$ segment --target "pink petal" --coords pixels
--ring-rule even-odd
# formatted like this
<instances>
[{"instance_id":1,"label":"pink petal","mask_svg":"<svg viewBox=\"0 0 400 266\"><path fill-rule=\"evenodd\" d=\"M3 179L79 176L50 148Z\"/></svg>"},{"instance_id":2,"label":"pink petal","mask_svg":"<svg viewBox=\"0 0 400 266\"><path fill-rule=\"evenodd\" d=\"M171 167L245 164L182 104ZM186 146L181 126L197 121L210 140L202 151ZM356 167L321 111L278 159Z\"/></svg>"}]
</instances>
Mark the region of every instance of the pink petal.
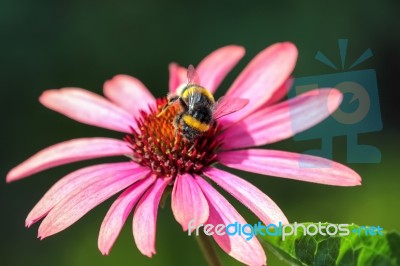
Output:
<instances>
[{"instance_id":1,"label":"pink petal","mask_svg":"<svg viewBox=\"0 0 400 266\"><path fill-rule=\"evenodd\" d=\"M253 185L245 180L220 169L209 167L203 173L215 182L252 211L264 224L268 224L272 223L277 224L280 222L284 224L288 223L287 219L278 206L267 196L263 192Z\"/></svg>"},{"instance_id":2,"label":"pink petal","mask_svg":"<svg viewBox=\"0 0 400 266\"><path fill-rule=\"evenodd\" d=\"M133 116L139 115L139 110L143 110L147 111L150 104L155 104L155 99L148 89L144 86L142 82L135 78L127 75L117 75L110 80L106 81L104 85L104 95L119 106L126 110Z\"/></svg>"},{"instance_id":3,"label":"pink petal","mask_svg":"<svg viewBox=\"0 0 400 266\"><path fill-rule=\"evenodd\" d=\"M280 151L275 150L253 149L246 150L232 151L219 153L219 159L220 163L233 168L260 174L288 178L302 181L311 182L329 185L344 186L353 186L361 184L361 177L353 170L341 164L327 159L309 155Z\"/></svg>"},{"instance_id":4,"label":"pink petal","mask_svg":"<svg viewBox=\"0 0 400 266\"><path fill-rule=\"evenodd\" d=\"M219 138L230 140L225 142L223 149L232 149L269 144L292 137L294 135L308 129L317 124L329 116L332 112L336 110L341 103L342 95L337 89L318 89L303 94L292 99L264 109L261 109L245 118L224 132Z\"/></svg>"},{"instance_id":5,"label":"pink petal","mask_svg":"<svg viewBox=\"0 0 400 266\"><path fill-rule=\"evenodd\" d=\"M209 90L214 93L217 88L225 77L245 54L245 51L243 47L234 45L230 45L218 49L210 54L201 61L197 67L197 71L200 77L201 85Z\"/></svg>"},{"instance_id":6,"label":"pink petal","mask_svg":"<svg viewBox=\"0 0 400 266\"><path fill-rule=\"evenodd\" d=\"M133 221L133 233L135 242L137 246L141 253L149 257L156 253L155 249L156 231L156 223L158 208L159 203L164 190L171 180L167 178L157 178L157 180L153 187L149 189L139 202L135 211Z\"/></svg>"},{"instance_id":7,"label":"pink petal","mask_svg":"<svg viewBox=\"0 0 400 266\"><path fill-rule=\"evenodd\" d=\"M246 240L245 235L235 235L231 236L227 234L220 236L214 233L213 236L218 245L228 254L239 261L247 265L266 265L266 257L264 251L256 237L251 238L250 240ZM194 177L202 190L208 201L210 211L209 220L205 223L214 225L223 224L227 225L236 222L243 225L248 223L243 218L234 208L222 195L203 179L199 175Z\"/></svg>"},{"instance_id":8,"label":"pink petal","mask_svg":"<svg viewBox=\"0 0 400 266\"><path fill-rule=\"evenodd\" d=\"M149 172L146 168L138 167L135 169L131 169L123 171L119 170L98 172L98 175L94 177L95 181L86 181L86 183L81 184L77 189L54 206L40 225L38 235L41 239L57 233L65 229L70 226L92 209L112 196L137 181L144 178Z\"/></svg>"},{"instance_id":9,"label":"pink petal","mask_svg":"<svg viewBox=\"0 0 400 266\"><path fill-rule=\"evenodd\" d=\"M171 93L175 93L177 88L182 84L186 83L187 81L187 69L183 67L182 67L175 63L171 63L169 66L169 92Z\"/></svg>"},{"instance_id":10,"label":"pink petal","mask_svg":"<svg viewBox=\"0 0 400 266\"><path fill-rule=\"evenodd\" d=\"M28 159L11 170L7 175L7 182L15 181L36 173L53 167L73 162L110 156L116 156L129 154L132 152L126 142L108 138L83 138L81 139L75 139L59 143L46 148L40 151Z\"/></svg>"},{"instance_id":11,"label":"pink petal","mask_svg":"<svg viewBox=\"0 0 400 266\"><path fill-rule=\"evenodd\" d=\"M121 108L108 101L102 97L94 93L78 88L64 88L57 90L47 90L41 95L39 99L42 104L48 108L58 112L70 118L85 124L96 126L122 132L127 133L131 133L131 127L135 127L136 125L133 119L133 116Z\"/></svg>"},{"instance_id":12,"label":"pink petal","mask_svg":"<svg viewBox=\"0 0 400 266\"><path fill-rule=\"evenodd\" d=\"M226 97L242 98L249 99L250 103L243 109L239 112L229 115L221 121L228 121L224 123L230 123L241 119L251 113L272 97L276 90L282 85L284 81L288 79L294 68L298 56L297 48L291 43L285 42L287 43L278 43L271 46L260 52L248 65L234 82L228 91Z\"/></svg>"},{"instance_id":13,"label":"pink petal","mask_svg":"<svg viewBox=\"0 0 400 266\"><path fill-rule=\"evenodd\" d=\"M26 226L29 227L42 218L56 205L69 196L75 193L81 189L99 181L106 175L111 175L115 173L122 172L132 171L133 173L142 169L136 164L132 162L125 162L119 163L102 164L83 168L73 172L62 178L52 186L30 212L26 220Z\"/></svg>"},{"instance_id":14,"label":"pink petal","mask_svg":"<svg viewBox=\"0 0 400 266\"><path fill-rule=\"evenodd\" d=\"M291 77L282 84L273 94L270 99L263 104L259 109L263 109L272 105L282 100L288 93L292 86L294 82L294 78L292 77Z\"/></svg>"},{"instance_id":15,"label":"pink petal","mask_svg":"<svg viewBox=\"0 0 400 266\"><path fill-rule=\"evenodd\" d=\"M145 179L134 184L123 192L114 202L110 208L107 214L102 223L99 235L98 242L98 246L103 255L108 255L119 234L134 206L139 199L142 195L155 180L154 175Z\"/></svg>"},{"instance_id":16,"label":"pink petal","mask_svg":"<svg viewBox=\"0 0 400 266\"><path fill-rule=\"evenodd\" d=\"M181 175L178 175L175 181L172 193L171 204L172 210L176 220L182 225L184 231L188 230L188 224L192 221L193 228L203 223L208 219L209 211L207 202L201 190L193 178L190 174L185 174Z\"/></svg>"}]
</instances>

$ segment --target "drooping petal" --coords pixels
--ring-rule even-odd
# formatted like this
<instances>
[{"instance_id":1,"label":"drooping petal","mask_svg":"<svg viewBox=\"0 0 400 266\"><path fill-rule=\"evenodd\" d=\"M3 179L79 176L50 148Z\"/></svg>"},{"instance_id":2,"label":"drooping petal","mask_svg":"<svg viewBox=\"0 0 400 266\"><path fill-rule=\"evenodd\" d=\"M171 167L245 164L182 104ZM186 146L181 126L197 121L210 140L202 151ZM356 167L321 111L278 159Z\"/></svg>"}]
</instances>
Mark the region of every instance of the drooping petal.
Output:
<instances>
[{"instance_id":1,"label":"drooping petal","mask_svg":"<svg viewBox=\"0 0 400 266\"><path fill-rule=\"evenodd\" d=\"M155 176L151 176L134 184L123 192L114 202L107 213L102 223L101 228L99 233L98 244L99 249L103 255L108 255L117 238L134 206L142 195L155 180Z\"/></svg>"},{"instance_id":2,"label":"drooping petal","mask_svg":"<svg viewBox=\"0 0 400 266\"><path fill-rule=\"evenodd\" d=\"M57 233L65 229L74 223L92 209L112 196L132 184L145 177L149 172L148 168L138 167L134 170L130 169L125 171L110 171L106 173L99 172L95 178L96 182L87 181L86 184L82 184L72 193L59 202L48 214L40 225L38 235L41 239Z\"/></svg>"},{"instance_id":3,"label":"drooping petal","mask_svg":"<svg viewBox=\"0 0 400 266\"><path fill-rule=\"evenodd\" d=\"M133 223L133 232L134 238L136 245L141 253L149 257L156 253L155 249L156 233L156 222L159 204L162 195L164 190L170 181L170 179L166 178L157 178L156 183L147 191L138 204L134 214Z\"/></svg>"},{"instance_id":4,"label":"drooping petal","mask_svg":"<svg viewBox=\"0 0 400 266\"><path fill-rule=\"evenodd\" d=\"M277 225L280 221L283 225L288 223L287 219L275 202L274 202L260 190L256 187L245 180L227 172L216 168L211 167L206 169L203 173L237 199L254 213L265 224L273 223Z\"/></svg>"},{"instance_id":5,"label":"drooping petal","mask_svg":"<svg viewBox=\"0 0 400 266\"><path fill-rule=\"evenodd\" d=\"M203 223L208 219L209 211L207 202L201 190L193 178L190 174L183 174L176 177L172 193L171 204L172 210L176 220L180 223L184 231L188 230L188 224L191 223L192 229Z\"/></svg>"},{"instance_id":6,"label":"drooping petal","mask_svg":"<svg viewBox=\"0 0 400 266\"><path fill-rule=\"evenodd\" d=\"M88 187L92 184L100 180L105 176L111 175L115 173L131 171L133 173L142 169L136 163L130 162L123 162L121 163L113 163L96 165L83 168L75 171L62 178L51 187L31 211L26 219L26 226L29 227L42 218L56 205L69 196L76 193L80 188Z\"/></svg>"},{"instance_id":7,"label":"drooping petal","mask_svg":"<svg viewBox=\"0 0 400 266\"><path fill-rule=\"evenodd\" d=\"M116 156L130 154L131 151L126 142L114 139L106 138L82 138L80 139L75 139L59 143L46 148L40 151L23 162L11 170L7 175L7 182L15 181L39 172L53 167L69 163L96 158L111 156Z\"/></svg>"},{"instance_id":8,"label":"drooping petal","mask_svg":"<svg viewBox=\"0 0 400 266\"><path fill-rule=\"evenodd\" d=\"M213 236L218 245L228 254L239 261L247 265L266 265L266 257L263 249L255 236L248 240L244 234L238 235L238 234L230 236L229 234L219 235L214 232ZM243 225L248 224L245 220L223 196L209 184L199 176L194 177L202 190L208 201L210 211L209 220L205 223L216 226L219 224L227 225L236 223Z\"/></svg>"},{"instance_id":9,"label":"drooping petal","mask_svg":"<svg viewBox=\"0 0 400 266\"><path fill-rule=\"evenodd\" d=\"M353 170L341 164L324 158L308 155L274 150L252 149L242 150L225 152L221 152L218 156L219 162L229 167L255 173L292 179L309 182L339 186L353 186L361 184L361 177Z\"/></svg>"},{"instance_id":10,"label":"drooping petal","mask_svg":"<svg viewBox=\"0 0 400 266\"><path fill-rule=\"evenodd\" d=\"M139 110L143 110L147 111L149 106L155 102L155 98L145 86L142 82L135 78L127 75L115 75L112 79L105 82L104 87L104 95L119 106L126 110L133 116L139 115Z\"/></svg>"},{"instance_id":11,"label":"drooping petal","mask_svg":"<svg viewBox=\"0 0 400 266\"><path fill-rule=\"evenodd\" d=\"M47 90L40 96L39 101L45 106L70 118L85 124L96 126L126 133L131 133L131 127L135 128L136 124L134 121L133 116L121 108L108 101L104 98L96 94L80 88L62 88L64 89L51 90Z\"/></svg>"},{"instance_id":12,"label":"drooping petal","mask_svg":"<svg viewBox=\"0 0 400 266\"><path fill-rule=\"evenodd\" d=\"M221 134L220 138L230 140L225 142L223 149L232 149L255 146L263 145L280 141L291 137L296 134L308 129L317 124L326 118L337 109L341 102L342 98L342 94L337 89L317 89L300 95L292 99L272 106L258 111L248 116Z\"/></svg>"},{"instance_id":13,"label":"drooping petal","mask_svg":"<svg viewBox=\"0 0 400 266\"><path fill-rule=\"evenodd\" d=\"M242 98L249 99L249 104L240 111L223 118L221 120L228 124L239 120L251 113L272 97L276 90L282 85L284 81L288 79L294 68L298 56L297 48L291 43L285 42L287 43L278 43L271 46L262 51L251 61L234 82L228 91L225 97Z\"/></svg>"},{"instance_id":14,"label":"drooping petal","mask_svg":"<svg viewBox=\"0 0 400 266\"><path fill-rule=\"evenodd\" d=\"M187 69L175 63L171 63L169 66L169 92L171 93L175 93L177 88L182 84L183 84L187 82Z\"/></svg>"},{"instance_id":15,"label":"drooping petal","mask_svg":"<svg viewBox=\"0 0 400 266\"><path fill-rule=\"evenodd\" d=\"M230 45L218 49L213 52L203 59L199 64L196 70L199 75L201 83L200 85L206 88L211 92L214 93L217 88L225 77L245 54L245 50L242 46Z\"/></svg>"}]
</instances>

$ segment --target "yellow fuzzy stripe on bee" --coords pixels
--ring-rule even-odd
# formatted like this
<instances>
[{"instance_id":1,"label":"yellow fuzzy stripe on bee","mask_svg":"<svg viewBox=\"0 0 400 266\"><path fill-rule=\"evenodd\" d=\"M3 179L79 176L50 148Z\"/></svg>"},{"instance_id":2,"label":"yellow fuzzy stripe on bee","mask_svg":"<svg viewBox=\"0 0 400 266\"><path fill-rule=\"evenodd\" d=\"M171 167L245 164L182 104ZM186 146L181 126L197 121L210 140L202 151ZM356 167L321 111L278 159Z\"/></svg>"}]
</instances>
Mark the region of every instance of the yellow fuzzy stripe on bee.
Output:
<instances>
[{"instance_id":1,"label":"yellow fuzzy stripe on bee","mask_svg":"<svg viewBox=\"0 0 400 266\"><path fill-rule=\"evenodd\" d=\"M184 90L182 94L182 98L186 99L188 98L190 94L200 93L204 95L206 97L212 102L214 103L215 101L213 96L211 93L211 92L204 88L199 86L195 86L193 85Z\"/></svg>"},{"instance_id":2,"label":"yellow fuzzy stripe on bee","mask_svg":"<svg viewBox=\"0 0 400 266\"><path fill-rule=\"evenodd\" d=\"M201 132L206 132L209 128L210 127L208 124L200 122L200 121L193 117L189 115L184 115L183 118L183 120L188 126Z\"/></svg>"}]
</instances>

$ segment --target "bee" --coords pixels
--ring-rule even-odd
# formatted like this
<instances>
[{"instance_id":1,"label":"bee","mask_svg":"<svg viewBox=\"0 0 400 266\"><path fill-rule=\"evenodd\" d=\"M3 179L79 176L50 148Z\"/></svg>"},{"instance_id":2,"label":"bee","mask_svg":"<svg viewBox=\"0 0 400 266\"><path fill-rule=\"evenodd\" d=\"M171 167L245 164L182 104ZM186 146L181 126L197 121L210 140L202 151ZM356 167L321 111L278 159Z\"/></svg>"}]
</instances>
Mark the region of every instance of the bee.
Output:
<instances>
[{"instance_id":1,"label":"bee","mask_svg":"<svg viewBox=\"0 0 400 266\"><path fill-rule=\"evenodd\" d=\"M187 72L187 83L178 88L176 94L170 94L167 96L168 102L163 108L158 117L162 115L172 104L179 104L180 110L174 119L175 133L179 130L185 139L191 142L205 133L209 130L215 120L220 118L226 115L237 111L243 108L248 104L248 100L236 98L230 99L227 97L222 97L216 102L212 93L208 90L200 85L199 78L194 67L190 65Z\"/></svg>"}]
</instances>

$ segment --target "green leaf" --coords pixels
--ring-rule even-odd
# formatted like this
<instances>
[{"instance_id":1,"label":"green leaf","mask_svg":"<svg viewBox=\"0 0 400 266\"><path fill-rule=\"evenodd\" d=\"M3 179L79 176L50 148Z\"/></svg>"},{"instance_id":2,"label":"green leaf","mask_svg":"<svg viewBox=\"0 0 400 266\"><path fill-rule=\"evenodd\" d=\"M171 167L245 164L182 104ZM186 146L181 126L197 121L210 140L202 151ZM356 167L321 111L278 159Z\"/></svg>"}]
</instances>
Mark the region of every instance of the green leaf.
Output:
<instances>
[{"instance_id":1,"label":"green leaf","mask_svg":"<svg viewBox=\"0 0 400 266\"><path fill-rule=\"evenodd\" d=\"M315 226L327 226L331 223L297 223L297 234L287 235L284 240L280 234L273 236L267 234L261 237L263 244L273 251L279 257L292 265L319 265L328 266L332 265L347 266L359 266L374 265L385 266L400 265L400 234L396 232L386 232L375 227L370 227L358 226L353 224L342 227L341 231L339 227L337 233L333 235L335 227L331 226L330 229L332 236L328 235L324 229L325 236L318 233L313 236L309 235L304 235L305 229L310 228L311 233L315 232ZM344 227L348 228L348 233L344 232ZM276 232L269 228L268 232ZM290 228L286 228L285 231L289 232ZM338 234L343 232L343 236ZM261 231L266 233L266 230Z\"/></svg>"}]
</instances>

